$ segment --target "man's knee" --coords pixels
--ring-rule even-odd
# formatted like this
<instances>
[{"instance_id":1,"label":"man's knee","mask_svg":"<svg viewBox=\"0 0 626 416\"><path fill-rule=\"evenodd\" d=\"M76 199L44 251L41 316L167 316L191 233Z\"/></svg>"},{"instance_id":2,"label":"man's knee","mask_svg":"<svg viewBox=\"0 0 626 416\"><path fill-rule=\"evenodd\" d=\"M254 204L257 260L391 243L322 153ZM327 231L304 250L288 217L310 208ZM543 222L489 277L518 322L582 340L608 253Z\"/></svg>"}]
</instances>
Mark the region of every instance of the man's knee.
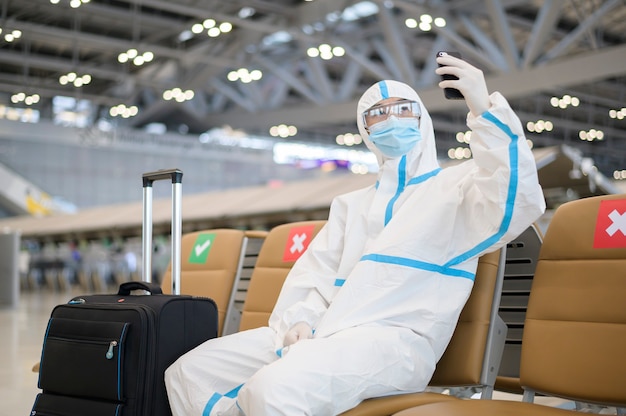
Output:
<instances>
[{"instance_id":1,"label":"man's knee","mask_svg":"<svg viewBox=\"0 0 626 416\"><path fill-rule=\"evenodd\" d=\"M238 402L245 414L257 414L262 408L265 412L278 413L284 410L285 402L286 398L294 398L303 388L293 375L294 372L286 368L282 365L268 365L261 369L245 383L239 392L238 397Z\"/></svg>"}]
</instances>

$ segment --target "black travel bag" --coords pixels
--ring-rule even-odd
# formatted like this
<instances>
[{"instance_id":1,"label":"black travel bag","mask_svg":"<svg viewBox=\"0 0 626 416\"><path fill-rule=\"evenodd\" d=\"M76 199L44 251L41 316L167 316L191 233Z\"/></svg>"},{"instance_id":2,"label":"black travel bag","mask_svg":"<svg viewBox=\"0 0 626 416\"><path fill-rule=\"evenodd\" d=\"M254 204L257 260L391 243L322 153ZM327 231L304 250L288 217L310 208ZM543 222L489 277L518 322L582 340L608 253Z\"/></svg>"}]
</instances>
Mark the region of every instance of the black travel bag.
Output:
<instances>
[{"instance_id":1,"label":"black travel bag","mask_svg":"<svg viewBox=\"0 0 626 416\"><path fill-rule=\"evenodd\" d=\"M36 399L30 416L164 416L171 415L164 382L164 372L178 357L205 341L218 335L218 308L212 299L180 295L164 295L159 286L150 282L151 269L150 256L146 251L151 251L151 189L152 181L171 177L173 186L172 245L172 293L180 293L180 186L182 174L178 169L144 174L144 214L143 227L144 281L127 282L121 285L117 294L90 295L75 297L66 304L58 305L53 309L46 332L42 351L38 387L43 390ZM141 290L143 294L131 294L135 290Z\"/></svg>"}]
</instances>

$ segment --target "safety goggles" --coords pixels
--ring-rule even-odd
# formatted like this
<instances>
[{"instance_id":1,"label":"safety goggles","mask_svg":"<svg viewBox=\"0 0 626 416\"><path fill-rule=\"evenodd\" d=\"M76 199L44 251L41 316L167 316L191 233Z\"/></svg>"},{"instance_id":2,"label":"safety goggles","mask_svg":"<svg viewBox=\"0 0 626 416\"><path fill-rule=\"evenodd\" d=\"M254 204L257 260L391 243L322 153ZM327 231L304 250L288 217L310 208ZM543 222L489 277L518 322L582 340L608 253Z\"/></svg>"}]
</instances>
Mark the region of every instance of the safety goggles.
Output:
<instances>
[{"instance_id":1,"label":"safety goggles","mask_svg":"<svg viewBox=\"0 0 626 416\"><path fill-rule=\"evenodd\" d=\"M373 125L382 121L386 120L389 116L393 115L399 118L403 118L416 117L419 121L421 114L421 110L418 102L410 100L401 100L382 105L376 105L363 112L363 122L366 129Z\"/></svg>"}]
</instances>

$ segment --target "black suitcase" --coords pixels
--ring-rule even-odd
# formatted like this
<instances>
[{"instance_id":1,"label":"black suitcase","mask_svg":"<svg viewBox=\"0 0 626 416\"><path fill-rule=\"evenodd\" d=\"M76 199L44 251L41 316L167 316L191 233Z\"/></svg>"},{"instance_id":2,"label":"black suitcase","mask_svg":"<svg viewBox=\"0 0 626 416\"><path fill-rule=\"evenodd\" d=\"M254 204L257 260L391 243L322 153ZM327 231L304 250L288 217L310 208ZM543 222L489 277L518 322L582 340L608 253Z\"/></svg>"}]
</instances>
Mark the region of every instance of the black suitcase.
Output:
<instances>
[{"instance_id":1,"label":"black suitcase","mask_svg":"<svg viewBox=\"0 0 626 416\"><path fill-rule=\"evenodd\" d=\"M152 181L171 177L173 186L172 249L173 293L180 292L180 189L181 171L171 170L144 174L144 224L143 241L145 281L123 283L117 294L89 295L77 297L53 309L46 332L42 352L38 386L43 391L36 397L31 416L171 416L163 377L165 369L180 356L201 343L217 336L218 324L217 306L213 300L182 295L163 295L159 286L150 282L150 255L145 253L151 249L151 189ZM131 295L131 290L142 290L150 294Z\"/></svg>"}]
</instances>

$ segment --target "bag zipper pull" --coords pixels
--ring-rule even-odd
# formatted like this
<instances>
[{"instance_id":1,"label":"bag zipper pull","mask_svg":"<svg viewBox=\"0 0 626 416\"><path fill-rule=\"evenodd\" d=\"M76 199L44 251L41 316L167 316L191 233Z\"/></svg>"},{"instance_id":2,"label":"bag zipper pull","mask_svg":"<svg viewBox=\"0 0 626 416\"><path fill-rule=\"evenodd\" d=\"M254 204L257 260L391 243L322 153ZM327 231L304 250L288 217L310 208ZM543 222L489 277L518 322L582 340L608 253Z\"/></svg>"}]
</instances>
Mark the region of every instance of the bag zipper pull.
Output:
<instances>
[{"instance_id":1,"label":"bag zipper pull","mask_svg":"<svg viewBox=\"0 0 626 416\"><path fill-rule=\"evenodd\" d=\"M105 356L106 356L107 359L112 359L114 355L113 351L114 347L118 345L117 341L114 340L110 342L109 347Z\"/></svg>"}]
</instances>

